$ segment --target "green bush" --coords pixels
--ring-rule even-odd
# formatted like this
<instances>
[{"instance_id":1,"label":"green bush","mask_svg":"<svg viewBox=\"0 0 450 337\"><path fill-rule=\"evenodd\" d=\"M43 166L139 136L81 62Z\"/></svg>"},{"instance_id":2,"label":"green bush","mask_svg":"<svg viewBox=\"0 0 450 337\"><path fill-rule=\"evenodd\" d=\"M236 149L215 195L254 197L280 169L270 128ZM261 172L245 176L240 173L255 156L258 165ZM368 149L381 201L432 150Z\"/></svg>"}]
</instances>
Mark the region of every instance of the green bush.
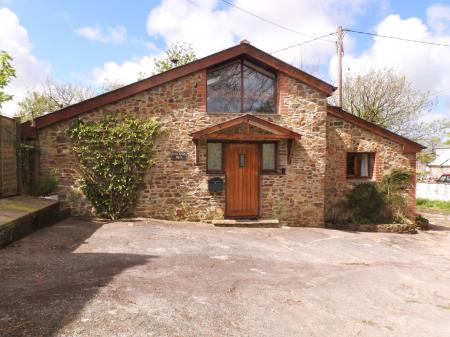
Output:
<instances>
[{"instance_id":1,"label":"green bush","mask_svg":"<svg viewBox=\"0 0 450 337\"><path fill-rule=\"evenodd\" d=\"M99 215L112 219L117 219L125 215L135 201L139 185L142 180L144 171L155 164L152 152L156 136L160 133L160 124L153 119L139 120L124 114L121 119L114 116L107 116L97 122L79 120L67 131L73 143L73 149L79 159L81 175L81 187L87 198L92 204Z\"/></svg>"},{"instance_id":2,"label":"green bush","mask_svg":"<svg viewBox=\"0 0 450 337\"><path fill-rule=\"evenodd\" d=\"M30 191L31 195L38 196L47 196L52 194L56 192L58 183L58 181L56 177L52 175L49 175L45 176L41 176L31 185L31 189Z\"/></svg>"},{"instance_id":3,"label":"green bush","mask_svg":"<svg viewBox=\"0 0 450 337\"><path fill-rule=\"evenodd\" d=\"M425 230L429 229L429 220L421 215L422 214L418 214L416 217L415 221L417 226L418 227L423 230Z\"/></svg>"},{"instance_id":4,"label":"green bush","mask_svg":"<svg viewBox=\"0 0 450 337\"><path fill-rule=\"evenodd\" d=\"M382 194L378 191L377 186L373 183L360 183L350 190L347 193L343 201L340 202L338 206L349 213L352 222L365 223L379 223L383 218L383 212L385 205Z\"/></svg>"},{"instance_id":5,"label":"green bush","mask_svg":"<svg viewBox=\"0 0 450 337\"><path fill-rule=\"evenodd\" d=\"M390 218L395 222L404 222L408 217L409 212L408 205L408 193L411 188L415 188L412 185L412 180L413 172L405 169L394 169L388 174L384 175L381 181L378 185L379 190L383 194L387 208L390 214Z\"/></svg>"},{"instance_id":6,"label":"green bush","mask_svg":"<svg viewBox=\"0 0 450 337\"><path fill-rule=\"evenodd\" d=\"M409 213L408 204L408 192L411 187L412 172L404 169L393 169L390 173L383 176L382 180L378 183L361 183L355 186L348 192L343 200L337 204L337 208L345 211L347 220L356 223L365 224L385 222L392 223L412 223L408 218Z\"/></svg>"}]
</instances>

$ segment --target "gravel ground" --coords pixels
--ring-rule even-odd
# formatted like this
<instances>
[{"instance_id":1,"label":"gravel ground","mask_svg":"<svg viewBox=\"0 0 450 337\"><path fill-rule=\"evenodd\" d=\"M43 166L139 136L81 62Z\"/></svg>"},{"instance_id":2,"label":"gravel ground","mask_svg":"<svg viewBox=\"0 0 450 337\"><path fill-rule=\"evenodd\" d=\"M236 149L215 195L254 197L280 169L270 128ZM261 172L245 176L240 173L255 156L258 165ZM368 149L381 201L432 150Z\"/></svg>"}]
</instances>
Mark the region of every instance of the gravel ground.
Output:
<instances>
[{"instance_id":1,"label":"gravel ground","mask_svg":"<svg viewBox=\"0 0 450 337\"><path fill-rule=\"evenodd\" d=\"M314 228L282 228L278 229L218 228L205 224L142 219L109 223L75 218L70 218L35 233L0 250L0 336L7 336L233 336L371 336L450 337L450 216L431 213L432 230L414 235L378 233L357 233Z\"/></svg>"}]
</instances>

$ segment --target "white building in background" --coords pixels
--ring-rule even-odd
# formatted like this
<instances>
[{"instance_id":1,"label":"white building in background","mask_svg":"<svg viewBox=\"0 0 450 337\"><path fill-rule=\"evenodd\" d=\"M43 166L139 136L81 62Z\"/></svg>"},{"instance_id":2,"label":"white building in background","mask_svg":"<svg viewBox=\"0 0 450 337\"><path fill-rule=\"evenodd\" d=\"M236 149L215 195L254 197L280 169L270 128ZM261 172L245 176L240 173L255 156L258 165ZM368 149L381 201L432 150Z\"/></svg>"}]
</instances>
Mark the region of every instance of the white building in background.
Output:
<instances>
[{"instance_id":1,"label":"white building in background","mask_svg":"<svg viewBox=\"0 0 450 337\"><path fill-rule=\"evenodd\" d=\"M427 172L430 177L434 179L438 178L443 174L447 173L450 174L450 146L442 146L435 149L437 158L431 162L427 166Z\"/></svg>"}]
</instances>

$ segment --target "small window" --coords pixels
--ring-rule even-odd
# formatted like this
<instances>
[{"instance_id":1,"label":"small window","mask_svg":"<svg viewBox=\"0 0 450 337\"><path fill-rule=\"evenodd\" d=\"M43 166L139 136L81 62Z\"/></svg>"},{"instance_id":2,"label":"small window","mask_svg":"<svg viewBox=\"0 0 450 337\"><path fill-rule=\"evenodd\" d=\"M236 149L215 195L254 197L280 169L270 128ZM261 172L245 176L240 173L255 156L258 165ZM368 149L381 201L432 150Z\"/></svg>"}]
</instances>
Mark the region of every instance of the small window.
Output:
<instances>
[{"instance_id":1,"label":"small window","mask_svg":"<svg viewBox=\"0 0 450 337\"><path fill-rule=\"evenodd\" d=\"M347 162L346 169L347 177L352 178L366 178L371 179L373 175L374 164L375 154L373 153L347 153Z\"/></svg>"},{"instance_id":2,"label":"small window","mask_svg":"<svg viewBox=\"0 0 450 337\"><path fill-rule=\"evenodd\" d=\"M239 157L239 167L244 168L245 166L245 154L240 154Z\"/></svg>"},{"instance_id":3,"label":"small window","mask_svg":"<svg viewBox=\"0 0 450 337\"><path fill-rule=\"evenodd\" d=\"M244 60L239 60L229 64L209 71L207 75L207 112L234 112L239 113L248 112L275 113L275 95L276 75L254 64Z\"/></svg>"},{"instance_id":4,"label":"small window","mask_svg":"<svg viewBox=\"0 0 450 337\"><path fill-rule=\"evenodd\" d=\"M207 170L210 172L221 172L223 171L222 160L222 143L213 143L211 142L207 144Z\"/></svg>"},{"instance_id":5,"label":"small window","mask_svg":"<svg viewBox=\"0 0 450 337\"><path fill-rule=\"evenodd\" d=\"M276 171L276 143L263 143L262 146L262 171L270 172L271 171Z\"/></svg>"}]
</instances>

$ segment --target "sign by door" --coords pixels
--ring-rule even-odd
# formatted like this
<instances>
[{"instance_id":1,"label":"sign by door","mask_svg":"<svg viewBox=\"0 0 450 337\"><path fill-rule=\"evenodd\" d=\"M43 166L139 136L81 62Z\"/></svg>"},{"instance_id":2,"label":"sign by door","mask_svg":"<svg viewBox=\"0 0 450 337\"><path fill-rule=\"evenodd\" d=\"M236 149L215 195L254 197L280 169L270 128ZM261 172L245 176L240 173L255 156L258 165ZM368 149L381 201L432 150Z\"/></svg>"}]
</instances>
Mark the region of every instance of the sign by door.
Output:
<instances>
[{"instance_id":1,"label":"sign by door","mask_svg":"<svg viewBox=\"0 0 450 337\"><path fill-rule=\"evenodd\" d=\"M181 151L171 151L170 157L172 161L186 161L187 159L187 152Z\"/></svg>"}]
</instances>

